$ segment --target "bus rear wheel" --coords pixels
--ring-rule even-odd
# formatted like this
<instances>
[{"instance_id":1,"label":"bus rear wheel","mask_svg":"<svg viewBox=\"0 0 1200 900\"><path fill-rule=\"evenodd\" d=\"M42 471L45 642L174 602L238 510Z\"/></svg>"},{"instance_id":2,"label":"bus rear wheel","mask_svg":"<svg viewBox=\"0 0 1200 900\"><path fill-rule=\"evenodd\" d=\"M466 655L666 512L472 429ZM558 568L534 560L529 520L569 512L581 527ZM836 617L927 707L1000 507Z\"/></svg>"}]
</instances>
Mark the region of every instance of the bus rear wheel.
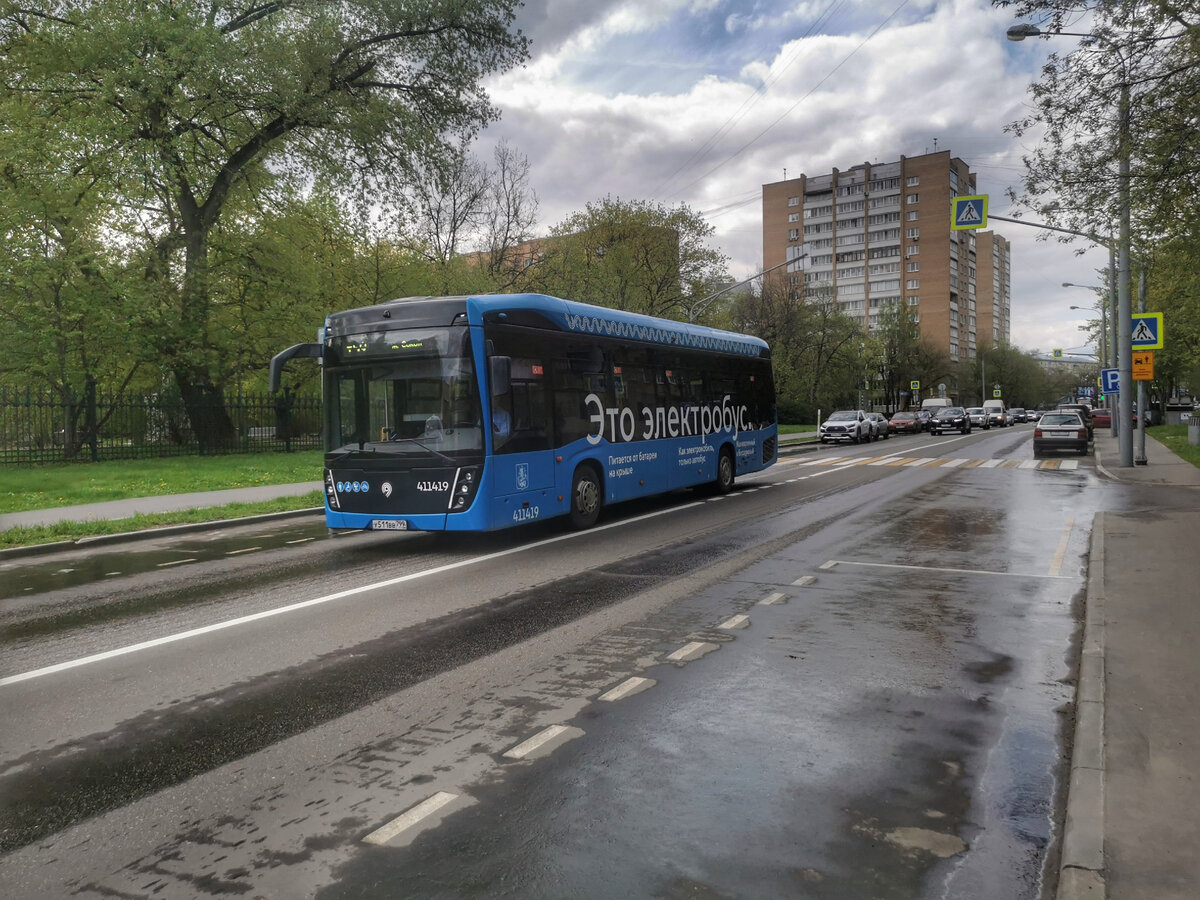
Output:
<instances>
[{"instance_id":1,"label":"bus rear wheel","mask_svg":"<svg viewBox=\"0 0 1200 900\"><path fill-rule=\"evenodd\" d=\"M601 505L601 491L599 481L595 473L590 467L582 466L574 473L571 492L570 519L573 526L578 529L590 528L597 521Z\"/></svg>"}]
</instances>

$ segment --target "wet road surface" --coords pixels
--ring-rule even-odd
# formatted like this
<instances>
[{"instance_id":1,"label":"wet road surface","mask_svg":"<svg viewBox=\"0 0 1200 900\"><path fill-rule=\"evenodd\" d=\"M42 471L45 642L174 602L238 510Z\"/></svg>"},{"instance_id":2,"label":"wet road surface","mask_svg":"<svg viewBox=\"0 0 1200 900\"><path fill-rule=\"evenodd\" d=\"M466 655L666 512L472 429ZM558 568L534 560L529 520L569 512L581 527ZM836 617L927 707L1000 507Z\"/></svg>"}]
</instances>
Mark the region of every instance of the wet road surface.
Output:
<instances>
[{"instance_id":1,"label":"wet road surface","mask_svg":"<svg viewBox=\"0 0 1200 900\"><path fill-rule=\"evenodd\" d=\"M1037 897L1047 875L1071 688L1072 640L1092 512L1113 492L1088 469L1027 469L1029 432L1013 429L962 442L902 439L785 462L720 501L679 497L612 511L608 530L562 539L553 529L444 547L418 535L411 558L391 535L321 539L194 564L200 600L130 614L111 631L85 619L92 588L101 607L115 602L96 579L3 603L4 642L30 664L43 650L64 661L75 645L110 643L296 598L318 569L350 583L499 552L489 563L447 571L417 600L391 586L251 626L227 648L205 636L0 687L5 722L37 707L39 723L0 739L4 849L0 878L30 896L322 895L327 896L978 896ZM429 802L446 804L376 845L362 839ZM175 573L143 569L147 592L189 594ZM65 605L82 619L37 633L32 625ZM504 755L549 727L559 729L527 756ZM645 679L619 700L598 699L630 678ZM62 560L40 560L34 582ZM5 662L4 676L31 671Z\"/></svg>"}]
</instances>

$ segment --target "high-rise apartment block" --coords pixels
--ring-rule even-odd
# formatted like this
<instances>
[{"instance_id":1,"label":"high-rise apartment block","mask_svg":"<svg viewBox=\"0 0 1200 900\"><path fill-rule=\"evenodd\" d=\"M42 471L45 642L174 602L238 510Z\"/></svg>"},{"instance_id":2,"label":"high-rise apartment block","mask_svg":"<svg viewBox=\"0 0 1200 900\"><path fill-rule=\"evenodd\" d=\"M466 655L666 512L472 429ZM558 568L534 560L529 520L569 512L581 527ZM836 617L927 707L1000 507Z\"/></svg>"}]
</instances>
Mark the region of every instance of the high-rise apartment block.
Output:
<instances>
[{"instance_id":1,"label":"high-rise apartment block","mask_svg":"<svg viewBox=\"0 0 1200 900\"><path fill-rule=\"evenodd\" d=\"M805 300L836 301L842 311L861 320L867 330L877 326L880 308L892 303L905 303L919 320L922 336L957 360L972 359L980 347L1009 341L1010 242L995 233L951 230L951 197L974 194L976 180L965 162L943 151L881 164L868 163L818 176L804 175L762 187L764 267L785 266L772 276Z\"/></svg>"}]
</instances>

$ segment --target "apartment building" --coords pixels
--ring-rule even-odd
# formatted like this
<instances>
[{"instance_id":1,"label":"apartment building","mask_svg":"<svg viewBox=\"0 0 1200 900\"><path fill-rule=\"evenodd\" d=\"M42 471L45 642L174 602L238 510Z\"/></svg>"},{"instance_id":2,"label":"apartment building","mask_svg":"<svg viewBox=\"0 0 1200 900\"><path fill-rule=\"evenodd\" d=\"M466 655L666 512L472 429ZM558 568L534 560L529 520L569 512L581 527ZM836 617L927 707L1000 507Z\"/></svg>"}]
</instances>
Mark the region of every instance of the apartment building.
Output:
<instances>
[{"instance_id":1,"label":"apartment building","mask_svg":"<svg viewBox=\"0 0 1200 900\"><path fill-rule=\"evenodd\" d=\"M1010 343L1011 327L1011 248L1008 240L990 230L977 233L976 241L977 275L977 337L981 346L995 346Z\"/></svg>"},{"instance_id":2,"label":"apartment building","mask_svg":"<svg viewBox=\"0 0 1200 900\"><path fill-rule=\"evenodd\" d=\"M975 193L976 178L965 162L942 151L880 164L867 163L817 176L804 175L762 187L764 267L783 266L770 276L806 300L836 301L841 310L861 320L867 331L878 325L879 310L891 302L909 305L920 324L922 336L958 360L973 359L980 346L997 342L995 334L1009 335L1009 242L989 231L987 254L991 264L987 292L989 311L985 332L980 332L977 260L978 239L973 231L953 231L950 226L951 197Z\"/></svg>"}]
</instances>

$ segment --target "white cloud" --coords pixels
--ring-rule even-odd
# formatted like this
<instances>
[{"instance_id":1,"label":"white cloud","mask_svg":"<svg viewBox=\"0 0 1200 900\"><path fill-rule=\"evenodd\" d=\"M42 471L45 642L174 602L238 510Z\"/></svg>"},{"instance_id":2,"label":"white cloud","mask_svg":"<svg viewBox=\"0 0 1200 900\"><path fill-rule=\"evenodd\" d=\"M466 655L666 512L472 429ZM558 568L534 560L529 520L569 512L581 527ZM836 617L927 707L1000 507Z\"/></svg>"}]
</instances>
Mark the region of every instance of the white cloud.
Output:
<instances>
[{"instance_id":1,"label":"white cloud","mask_svg":"<svg viewBox=\"0 0 1200 900\"><path fill-rule=\"evenodd\" d=\"M731 259L731 274L745 277L762 267L761 185L805 172L815 173L940 149L961 157L978 173L979 191L991 194L991 213L1009 215L1006 190L1020 181L1022 147L1002 129L1023 111L1027 89L1048 48L1005 41L1010 14L985 0L909 3L871 37L898 5L867 2L843 6L764 0L677 0L658 2L533 2L521 16L535 54L529 65L497 79L489 89L504 118L485 133L485 144L503 137L529 157L544 229L604 195L687 204L706 213L717 230L715 242ZM1077 258L1072 247L1036 239L1035 229L996 222L993 226L1013 243L1013 341L1024 348L1078 347L1083 341L1064 281L1093 283L1108 254L1098 249Z\"/></svg>"}]
</instances>

